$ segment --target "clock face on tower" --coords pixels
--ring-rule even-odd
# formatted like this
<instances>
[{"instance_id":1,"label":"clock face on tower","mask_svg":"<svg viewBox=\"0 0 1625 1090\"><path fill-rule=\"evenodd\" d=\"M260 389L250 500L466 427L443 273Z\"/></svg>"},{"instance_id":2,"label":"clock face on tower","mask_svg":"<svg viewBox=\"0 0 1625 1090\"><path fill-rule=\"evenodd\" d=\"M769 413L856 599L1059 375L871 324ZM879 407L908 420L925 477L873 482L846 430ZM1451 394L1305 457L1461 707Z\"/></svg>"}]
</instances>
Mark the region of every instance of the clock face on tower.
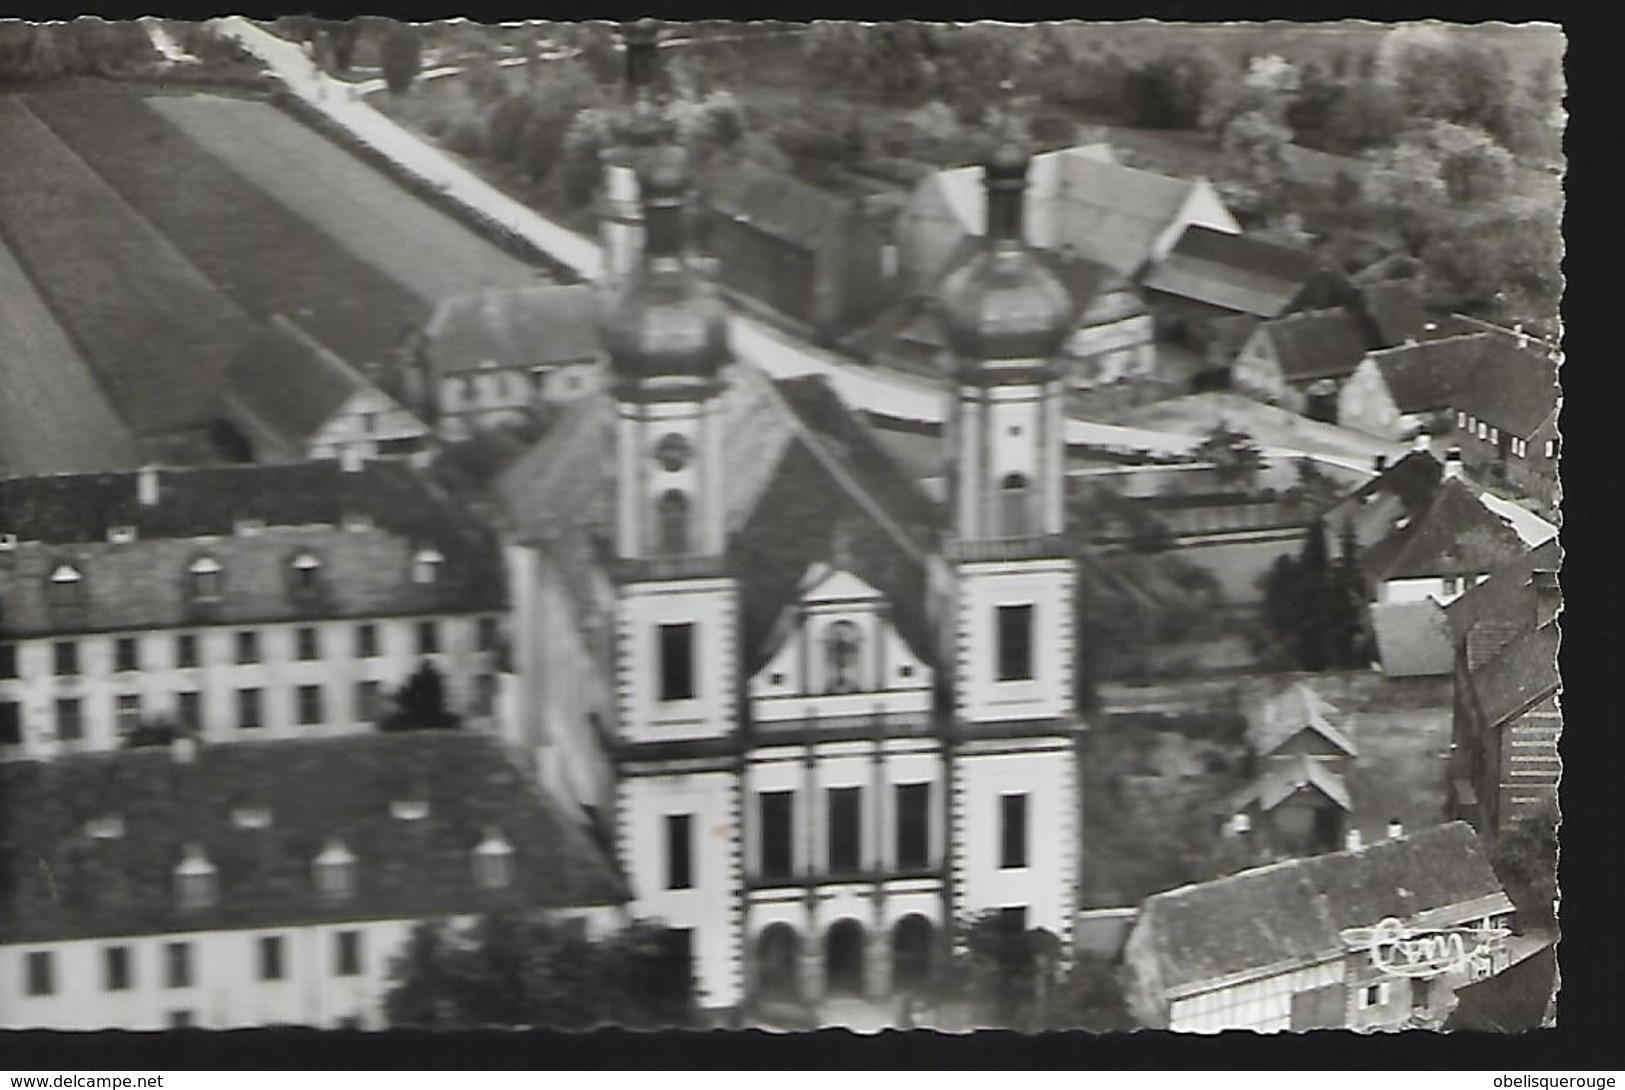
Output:
<instances>
[{"instance_id":1,"label":"clock face on tower","mask_svg":"<svg viewBox=\"0 0 1625 1090\"><path fill-rule=\"evenodd\" d=\"M691 448L689 443L683 436L676 434L668 434L657 443L654 453L659 464L667 471L676 471L682 469L688 462L691 456Z\"/></svg>"}]
</instances>

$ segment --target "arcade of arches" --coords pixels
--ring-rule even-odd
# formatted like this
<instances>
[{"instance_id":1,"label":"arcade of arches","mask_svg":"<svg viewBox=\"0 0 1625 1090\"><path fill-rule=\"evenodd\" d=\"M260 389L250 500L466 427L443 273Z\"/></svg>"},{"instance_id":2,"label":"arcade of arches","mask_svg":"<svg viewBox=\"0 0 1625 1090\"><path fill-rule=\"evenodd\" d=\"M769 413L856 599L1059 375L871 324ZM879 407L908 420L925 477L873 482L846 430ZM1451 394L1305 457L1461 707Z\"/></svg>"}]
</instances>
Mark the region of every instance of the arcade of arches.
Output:
<instances>
[{"instance_id":1,"label":"arcade of arches","mask_svg":"<svg viewBox=\"0 0 1625 1090\"><path fill-rule=\"evenodd\" d=\"M875 997L921 991L929 985L938 962L939 931L929 918L917 913L902 917L886 932L875 932L853 917L845 917L833 922L812 941L787 922L769 924L758 933L751 948L753 991L759 998L771 1000L815 1000L829 996Z\"/></svg>"}]
</instances>

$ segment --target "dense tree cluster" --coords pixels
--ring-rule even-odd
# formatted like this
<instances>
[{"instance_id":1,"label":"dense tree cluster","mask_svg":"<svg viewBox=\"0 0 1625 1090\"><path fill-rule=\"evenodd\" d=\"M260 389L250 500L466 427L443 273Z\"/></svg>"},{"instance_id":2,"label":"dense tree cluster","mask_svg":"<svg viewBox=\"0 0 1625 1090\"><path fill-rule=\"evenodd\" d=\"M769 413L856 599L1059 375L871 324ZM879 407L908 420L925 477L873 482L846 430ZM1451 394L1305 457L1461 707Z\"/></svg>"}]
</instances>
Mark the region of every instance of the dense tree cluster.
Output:
<instances>
[{"instance_id":1,"label":"dense tree cluster","mask_svg":"<svg viewBox=\"0 0 1625 1090\"><path fill-rule=\"evenodd\" d=\"M641 1029L691 1026L697 1022L695 988L685 953L666 927L641 922L601 940L590 940L582 929L555 918L492 914L461 930L444 923L420 923L390 968L391 987L385 998L385 1012L391 1026L434 1029L490 1027L582 1030L604 1025Z\"/></svg>"},{"instance_id":2,"label":"dense tree cluster","mask_svg":"<svg viewBox=\"0 0 1625 1090\"><path fill-rule=\"evenodd\" d=\"M1374 650L1366 619L1364 582L1352 529L1345 529L1340 538L1339 556L1334 560L1329 553L1325 523L1317 519L1309 528L1299 557L1281 556L1265 578L1265 622L1279 647L1295 668L1315 672L1327 670L1364 668L1370 666Z\"/></svg>"},{"instance_id":3,"label":"dense tree cluster","mask_svg":"<svg viewBox=\"0 0 1625 1090\"><path fill-rule=\"evenodd\" d=\"M1517 911L1517 921L1520 928L1549 928L1555 925L1558 892L1557 875L1559 818L1555 802L1549 802L1534 813L1514 818L1496 839L1491 854L1491 861Z\"/></svg>"},{"instance_id":4,"label":"dense tree cluster","mask_svg":"<svg viewBox=\"0 0 1625 1090\"><path fill-rule=\"evenodd\" d=\"M939 998L953 1004L972 1025L1004 1027L1028 1032L1079 1028L1094 1032L1116 1032L1134 1028L1113 963L1086 951L1074 951L1069 964L1063 964L1061 942L1045 929L1012 930L996 910L976 917L962 930L953 955L940 983Z\"/></svg>"},{"instance_id":5,"label":"dense tree cluster","mask_svg":"<svg viewBox=\"0 0 1625 1090\"><path fill-rule=\"evenodd\" d=\"M159 58L144 27L135 21L109 21L87 15L66 23L31 23L19 20L0 21L0 83L30 83L77 75L114 76L152 67Z\"/></svg>"}]
</instances>

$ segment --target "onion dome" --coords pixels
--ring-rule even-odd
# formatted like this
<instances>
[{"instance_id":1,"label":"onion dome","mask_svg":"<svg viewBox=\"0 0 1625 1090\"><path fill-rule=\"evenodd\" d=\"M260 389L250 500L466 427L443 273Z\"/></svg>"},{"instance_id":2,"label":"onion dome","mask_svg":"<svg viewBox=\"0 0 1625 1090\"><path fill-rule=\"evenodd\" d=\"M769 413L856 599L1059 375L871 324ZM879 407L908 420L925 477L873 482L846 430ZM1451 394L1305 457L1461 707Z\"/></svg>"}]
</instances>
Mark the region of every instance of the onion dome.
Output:
<instances>
[{"instance_id":1,"label":"onion dome","mask_svg":"<svg viewBox=\"0 0 1625 1090\"><path fill-rule=\"evenodd\" d=\"M1075 313L1069 292L1027 245L1023 236L1023 205L1029 159L1020 149L1007 145L999 147L984 164L984 182L987 193L987 228L984 248L977 256L947 277L938 296L949 347L964 365L974 367L977 362L1022 359L1047 359L1060 352Z\"/></svg>"},{"instance_id":2,"label":"onion dome","mask_svg":"<svg viewBox=\"0 0 1625 1090\"><path fill-rule=\"evenodd\" d=\"M712 379L729 357L725 310L712 285L696 273L687 260L685 200L691 182L683 151L667 144L653 153L638 172L646 234L642 263L608 307L603 320L603 336L615 377L623 383L668 378Z\"/></svg>"}]
</instances>

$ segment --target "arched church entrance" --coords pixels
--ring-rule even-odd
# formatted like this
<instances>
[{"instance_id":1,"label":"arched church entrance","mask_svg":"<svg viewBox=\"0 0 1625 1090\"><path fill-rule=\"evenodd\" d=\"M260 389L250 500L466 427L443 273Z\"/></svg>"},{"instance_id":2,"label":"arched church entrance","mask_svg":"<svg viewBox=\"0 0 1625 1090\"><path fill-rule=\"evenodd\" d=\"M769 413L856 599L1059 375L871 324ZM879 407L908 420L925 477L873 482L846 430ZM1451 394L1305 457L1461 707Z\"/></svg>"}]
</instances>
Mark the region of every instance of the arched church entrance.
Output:
<instances>
[{"instance_id":1,"label":"arched church entrance","mask_svg":"<svg viewBox=\"0 0 1625 1090\"><path fill-rule=\"evenodd\" d=\"M773 999L791 999L800 997L800 980L799 963L802 939L795 929L787 923L780 922L766 926L757 939L757 984L761 997Z\"/></svg>"},{"instance_id":2,"label":"arched church entrance","mask_svg":"<svg viewBox=\"0 0 1625 1090\"><path fill-rule=\"evenodd\" d=\"M855 919L842 919L831 926L825 937L826 977L829 994L858 996L864 993L864 955L865 933L864 926Z\"/></svg>"},{"instance_id":3,"label":"arched church entrance","mask_svg":"<svg viewBox=\"0 0 1625 1090\"><path fill-rule=\"evenodd\" d=\"M904 917L894 926L892 935L894 986L899 991L918 991L925 987L931 977L935 930L929 918L916 913Z\"/></svg>"}]
</instances>

